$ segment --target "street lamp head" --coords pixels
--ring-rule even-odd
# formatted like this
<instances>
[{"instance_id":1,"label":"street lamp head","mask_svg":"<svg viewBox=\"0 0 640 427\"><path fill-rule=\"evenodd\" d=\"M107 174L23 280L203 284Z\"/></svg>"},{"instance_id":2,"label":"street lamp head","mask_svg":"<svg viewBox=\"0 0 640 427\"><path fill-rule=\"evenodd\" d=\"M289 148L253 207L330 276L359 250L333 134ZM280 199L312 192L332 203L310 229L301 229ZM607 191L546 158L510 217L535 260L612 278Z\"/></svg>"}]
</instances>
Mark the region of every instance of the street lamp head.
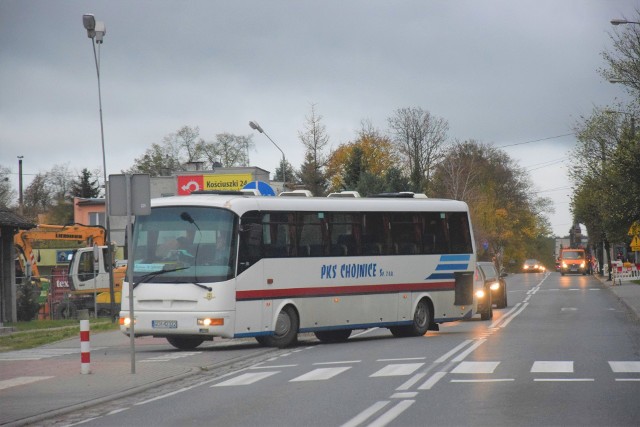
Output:
<instances>
[{"instance_id":1,"label":"street lamp head","mask_svg":"<svg viewBox=\"0 0 640 427\"><path fill-rule=\"evenodd\" d=\"M626 24L630 22L625 19L612 19L610 22L611 24L617 26L617 25Z\"/></svg>"},{"instance_id":2,"label":"street lamp head","mask_svg":"<svg viewBox=\"0 0 640 427\"><path fill-rule=\"evenodd\" d=\"M252 129L256 130L261 133L265 133L264 132L260 125L257 123L253 121L251 121L250 120L249 125Z\"/></svg>"},{"instance_id":3,"label":"street lamp head","mask_svg":"<svg viewBox=\"0 0 640 427\"><path fill-rule=\"evenodd\" d=\"M96 34L95 30L96 24L95 18L93 14L86 14L84 15L83 16L83 25L86 30L87 30L87 34L89 38L94 39Z\"/></svg>"},{"instance_id":4,"label":"street lamp head","mask_svg":"<svg viewBox=\"0 0 640 427\"><path fill-rule=\"evenodd\" d=\"M96 23L95 18L93 14L84 14L83 17L83 24L85 29L90 30L94 30L95 28Z\"/></svg>"},{"instance_id":5,"label":"street lamp head","mask_svg":"<svg viewBox=\"0 0 640 427\"><path fill-rule=\"evenodd\" d=\"M98 21L95 20L95 16L92 14L83 14L83 25L87 32L88 38L95 39L96 43L103 43L103 38L106 33L106 27L104 22Z\"/></svg>"}]
</instances>

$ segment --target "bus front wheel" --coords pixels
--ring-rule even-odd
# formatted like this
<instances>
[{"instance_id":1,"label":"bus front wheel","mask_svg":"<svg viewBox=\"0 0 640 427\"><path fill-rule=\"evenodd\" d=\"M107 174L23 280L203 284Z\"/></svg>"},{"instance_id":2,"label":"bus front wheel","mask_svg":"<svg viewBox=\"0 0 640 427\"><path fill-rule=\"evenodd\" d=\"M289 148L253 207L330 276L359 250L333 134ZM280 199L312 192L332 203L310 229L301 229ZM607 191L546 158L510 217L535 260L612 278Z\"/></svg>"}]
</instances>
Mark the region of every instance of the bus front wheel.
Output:
<instances>
[{"instance_id":1,"label":"bus front wheel","mask_svg":"<svg viewBox=\"0 0 640 427\"><path fill-rule=\"evenodd\" d=\"M317 331L313 334L322 342L327 343L336 343L343 342L347 341L352 331L349 329L339 329L341 330L321 331Z\"/></svg>"},{"instance_id":2,"label":"bus front wheel","mask_svg":"<svg viewBox=\"0 0 640 427\"><path fill-rule=\"evenodd\" d=\"M271 347L284 348L291 346L296 342L299 325L299 319L295 310L289 306L285 306L278 315L275 327L274 334L269 336L264 337L265 344Z\"/></svg>"},{"instance_id":3,"label":"bus front wheel","mask_svg":"<svg viewBox=\"0 0 640 427\"><path fill-rule=\"evenodd\" d=\"M174 347L180 350L192 350L199 346L205 339L198 337L172 336L174 337L166 337L167 341Z\"/></svg>"}]
</instances>

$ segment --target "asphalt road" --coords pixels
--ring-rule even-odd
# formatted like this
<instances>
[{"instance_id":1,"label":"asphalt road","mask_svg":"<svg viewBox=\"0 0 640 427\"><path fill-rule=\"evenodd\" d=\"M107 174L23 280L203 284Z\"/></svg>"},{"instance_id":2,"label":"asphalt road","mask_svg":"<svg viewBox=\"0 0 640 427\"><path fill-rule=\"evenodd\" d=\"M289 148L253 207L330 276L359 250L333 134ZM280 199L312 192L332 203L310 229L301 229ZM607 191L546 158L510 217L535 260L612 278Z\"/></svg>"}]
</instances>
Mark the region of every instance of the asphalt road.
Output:
<instances>
[{"instance_id":1,"label":"asphalt road","mask_svg":"<svg viewBox=\"0 0 640 427\"><path fill-rule=\"evenodd\" d=\"M204 367L206 359L245 356L246 363L208 371L132 396L49 420L41 425L134 426L214 425L227 426L463 426L638 425L640 410L637 400L640 389L640 332L637 322L597 280L589 276L568 276L529 273L507 277L509 307L494 311L493 321L473 320L442 325L440 330L418 338L393 338L386 329L356 331L346 344L320 344L313 338L304 336L299 347L265 352L250 341L231 341L226 348L204 348L194 352L175 352L159 340L139 349L138 359L157 357L168 368L178 363Z\"/></svg>"}]
</instances>

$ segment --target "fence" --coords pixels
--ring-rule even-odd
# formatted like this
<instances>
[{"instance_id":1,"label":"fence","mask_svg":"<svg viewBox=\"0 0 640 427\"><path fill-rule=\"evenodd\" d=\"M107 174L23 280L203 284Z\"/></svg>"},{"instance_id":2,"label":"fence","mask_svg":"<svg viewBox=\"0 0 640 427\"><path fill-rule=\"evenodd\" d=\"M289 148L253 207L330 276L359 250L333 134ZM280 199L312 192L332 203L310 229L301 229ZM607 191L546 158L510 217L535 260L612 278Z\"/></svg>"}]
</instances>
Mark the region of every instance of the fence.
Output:
<instances>
[{"instance_id":1,"label":"fence","mask_svg":"<svg viewBox=\"0 0 640 427\"><path fill-rule=\"evenodd\" d=\"M615 284L621 285L623 281L640 280L640 270L636 264L632 264L628 263L623 264L621 261L612 261L612 285L617 285Z\"/></svg>"}]
</instances>

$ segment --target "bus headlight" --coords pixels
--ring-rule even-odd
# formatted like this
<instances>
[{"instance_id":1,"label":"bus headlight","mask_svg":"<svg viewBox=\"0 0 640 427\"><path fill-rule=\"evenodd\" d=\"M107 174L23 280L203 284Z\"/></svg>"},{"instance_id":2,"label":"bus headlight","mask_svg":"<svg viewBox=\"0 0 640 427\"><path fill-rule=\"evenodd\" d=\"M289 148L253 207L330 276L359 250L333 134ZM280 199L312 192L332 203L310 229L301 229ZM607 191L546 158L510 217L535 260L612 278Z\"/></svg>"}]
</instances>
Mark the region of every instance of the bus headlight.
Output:
<instances>
[{"instance_id":1,"label":"bus headlight","mask_svg":"<svg viewBox=\"0 0 640 427\"><path fill-rule=\"evenodd\" d=\"M476 292L476 297L480 299L484 298L486 294L484 289L482 289L477 291Z\"/></svg>"},{"instance_id":2,"label":"bus headlight","mask_svg":"<svg viewBox=\"0 0 640 427\"><path fill-rule=\"evenodd\" d=\"M584 268L585 266L585 262L583 261L582 263L581 261L580 268Z\"/></svg>"},{"instance_id":3,"label":"bus headlight","mask_svg":"<svg viewBox=\"0 0 640 427\"><path fill-rule=\"evenodd\" d=\"M213 326L223 326L224 324L224 318L212 318L206 317L208 318L198 318L197 321L197 325L200 326L206 326L204 327Z\"/></svg>"},{"instance_id":4,"label":"bus headlight","mask_svg":"<svg viewBox=\"0 0 640 427\"><path fill-rule=\"evenodd\" d=\"M120 317L119 320L119 325L122 326L129 327L131 323L131 318L127 316L128 317Z\"/></svg>"},{"instance_id":5,"label":"bus headlight","mask_svg":"<svg viewBox=\"0 0 640 427\"><path fill-rule=\"evenodd\" d=\"M495 282L491 284L490 287L491 290L497 290L501 287L500 286L499 282Z\"/></svg>"}]
</instances>

